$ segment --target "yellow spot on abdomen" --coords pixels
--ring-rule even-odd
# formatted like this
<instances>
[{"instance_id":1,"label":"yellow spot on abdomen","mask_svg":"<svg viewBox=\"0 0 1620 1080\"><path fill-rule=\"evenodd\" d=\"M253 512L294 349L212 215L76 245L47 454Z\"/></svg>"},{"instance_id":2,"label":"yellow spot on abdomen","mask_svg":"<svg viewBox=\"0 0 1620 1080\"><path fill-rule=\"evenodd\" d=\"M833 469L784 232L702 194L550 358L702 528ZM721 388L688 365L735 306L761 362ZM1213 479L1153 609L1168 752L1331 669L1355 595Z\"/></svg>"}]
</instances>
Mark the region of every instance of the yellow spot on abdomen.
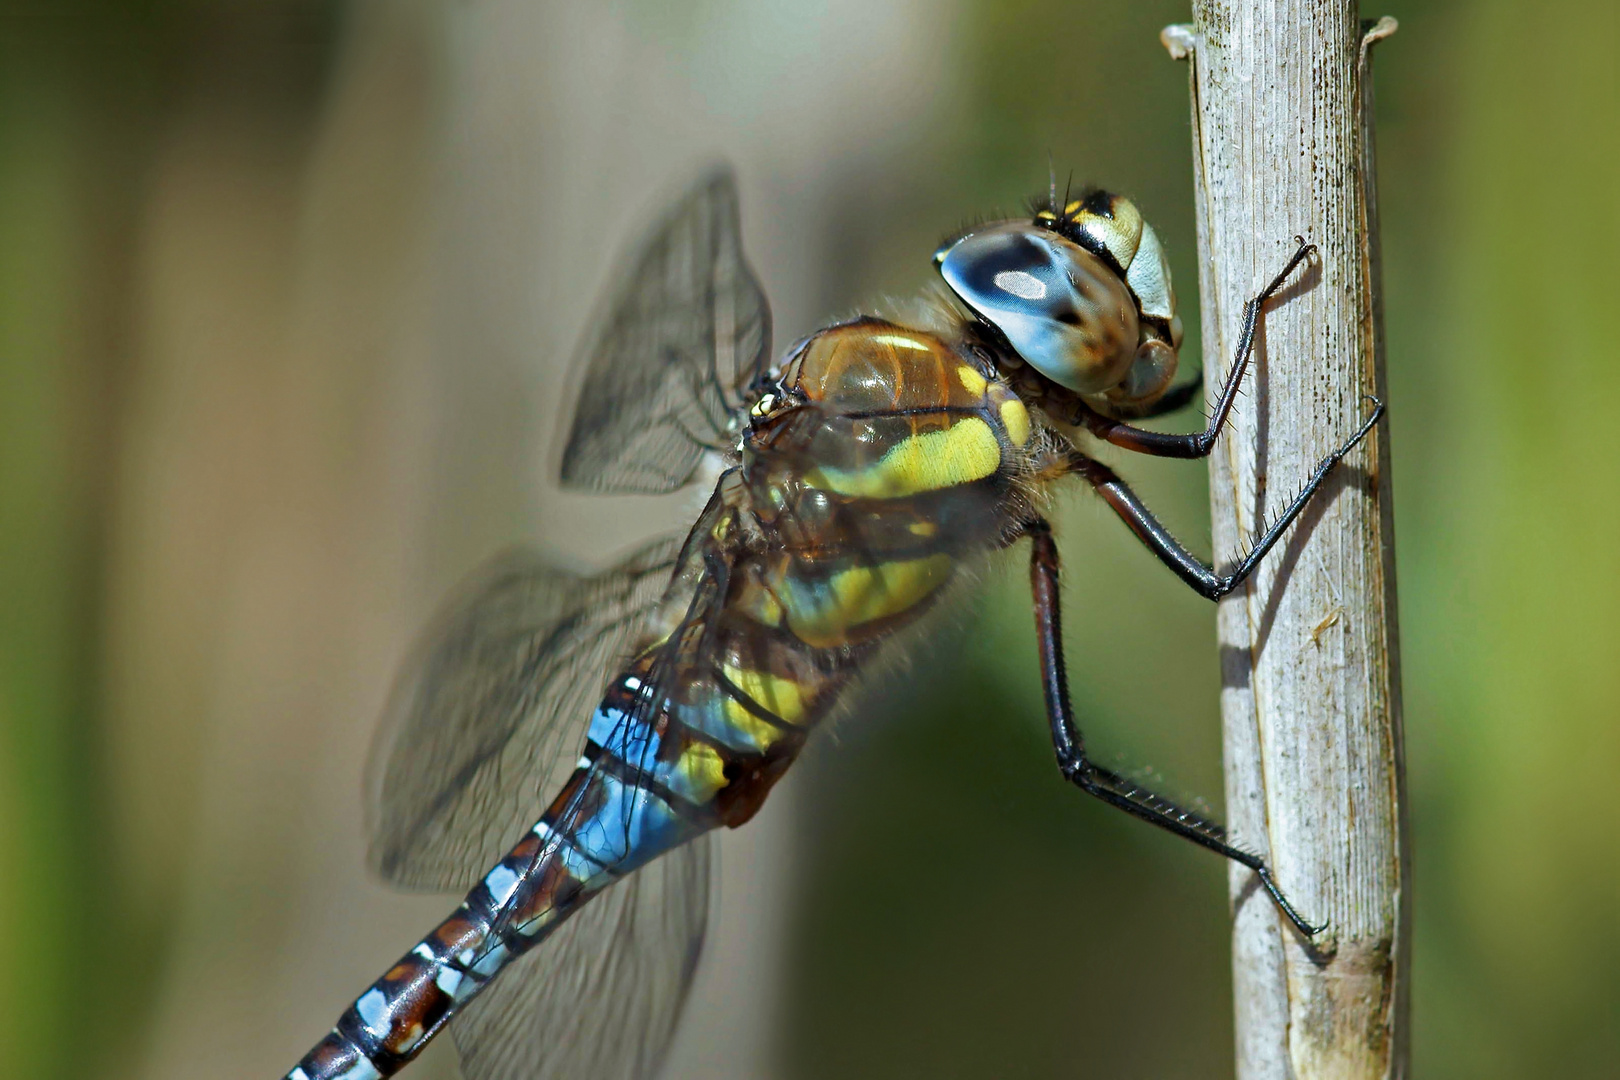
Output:
<instances>
[{"instance_id":1,"label":"yellow spot on abdomen","mask_svg":"<svg viewBox=\"0 0 1620 1080\"><path fill-rule=\"evenodd\" d=\"M791 590L792 600L786 603L788 627L806 644L822 649L846 643L850 630L869 622L901 615L922 602L951 577L952 557L946 553L917 559L854 567L831 575L824 584Z\"/></svg>"},{"instance_id":2,"label":"yellow spot on abdomen","mask_svg":"<svg viewBox=\"0 0 1620 1080\"><path fill-rule=\"evenodd\" d=\"M971 416L958 420L945 430L910 435L889 449L877 462L864 468L848 470L821 466L806 473L803 481L811 487L848 496L872 498L897 498L971 482L992 475L1001 463L1001 448L989 425L982 418Z\"/></svg>"},{"instance_id":3,"label":"yellow spot on abdomen","mask_svg":"<svg viewBox=\"0 0 1620 1080\"><path fill-rule=\"evenodd\" d=\"M680 792L700 804L708 802L727 783L724 773L724 762L717 750L704 743L693 742L687 746L676 763L676 769L683 782L684 790Z\"/></svg>"}]
</instances>

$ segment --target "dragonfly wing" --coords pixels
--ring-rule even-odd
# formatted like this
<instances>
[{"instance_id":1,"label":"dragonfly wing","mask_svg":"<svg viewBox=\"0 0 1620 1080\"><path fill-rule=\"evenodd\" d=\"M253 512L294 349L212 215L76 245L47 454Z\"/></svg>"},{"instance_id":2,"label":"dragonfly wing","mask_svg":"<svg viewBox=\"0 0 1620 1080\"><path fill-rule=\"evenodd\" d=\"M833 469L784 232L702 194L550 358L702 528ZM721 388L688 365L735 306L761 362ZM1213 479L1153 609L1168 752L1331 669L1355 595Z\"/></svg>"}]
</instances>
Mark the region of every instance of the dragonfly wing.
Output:
<instances>
[{"instance_id":1,"label":"dragonfly wing","mask_svg":"<svg viewBox=\"0 0 1620 1080\"><path fill-rule=\"evenodd\" d=\"M727 421L738 405L735 391L762 366L770 348L770 313L763 291L746 261L741 244L735 182L729 171L718 171L697 185L654 228L647 246L620 272L621 288L580 362L587 372L560 470L564 484L594 491L656 493L672 491L690 481L705 452L727 447Z\"/></svg>"},{"instance_id":2,"label":"dragonfly wing","mask_svg":"<svg viewBox=\"0 0 1620 1080\"><path fill-rule=\"evenodd\" d=\"M520 550L499 558L480 573L423 638L392 692L368 767L367 804L370 866L384 878L400 887L449 891L469 888L543 812L579 756L590 717L609 678L645 639L675 572L680 541L672 537L645 547L616 569L590 578L553 569L532 551Z\"/></svg>"},{"instance_id":3,"label":"dragonfly wing","mask_svg":"<svg viewBox=\"0 0 1620 1080\"><path fill-rule=\"evenodd\" d=\"M466 1080L637 1080L654 1075L665 1054L690 985L707 926L713 846L711 833L676 849L607 888L473 1001L451 1028Z\"/></svg>"}]
</instances>

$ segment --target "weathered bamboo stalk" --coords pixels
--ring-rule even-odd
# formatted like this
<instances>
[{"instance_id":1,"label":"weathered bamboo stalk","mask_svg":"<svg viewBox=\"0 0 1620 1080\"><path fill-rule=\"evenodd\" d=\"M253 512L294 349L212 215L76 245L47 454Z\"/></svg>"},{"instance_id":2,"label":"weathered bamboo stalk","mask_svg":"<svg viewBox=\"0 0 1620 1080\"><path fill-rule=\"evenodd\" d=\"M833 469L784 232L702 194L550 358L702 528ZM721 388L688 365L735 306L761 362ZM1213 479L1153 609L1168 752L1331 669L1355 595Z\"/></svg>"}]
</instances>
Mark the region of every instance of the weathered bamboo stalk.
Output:
<instances>
[{"instance_id":1,"label":"weathered bamboo stalk","mask_svg":"<svg viewBox=\"0 0 1620 1080\"><path fill-rule=\"evenodd\" d=\"M1409 878L1406 851L1401 710L1387 424L1380 424L1250 581L1219 607L1227 814L1237 842L1267 854L1279 883L1306 917L1329 925L1309 943L1283 921L1249 872L1233 867L1233 962L1238 1080L1404 1077L1406 1071ZM1394 29L1393 19L1363 27L1355 0L1193 0L1194 24L1168 28L1162 38L1174 56L1190 59L1204 352L1208 385L1217 386L1232 355L1244 303L1286 262L1300 233L1320 251L1264 313L1248 392L1210 464L1215 551L1234 552L1285 504L1320 459L1367 415L1367 395L1385 396L1368 47Z\"/></svg>"}]
</instances>

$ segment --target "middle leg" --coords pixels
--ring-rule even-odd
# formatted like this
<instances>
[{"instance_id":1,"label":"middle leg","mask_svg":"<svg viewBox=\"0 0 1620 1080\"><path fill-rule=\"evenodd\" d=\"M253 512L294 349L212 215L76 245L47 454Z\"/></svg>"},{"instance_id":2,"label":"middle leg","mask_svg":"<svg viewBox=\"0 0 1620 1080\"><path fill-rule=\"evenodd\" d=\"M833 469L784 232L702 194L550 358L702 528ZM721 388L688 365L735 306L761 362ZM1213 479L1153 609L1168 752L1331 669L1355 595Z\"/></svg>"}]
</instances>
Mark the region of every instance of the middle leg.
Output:
<instances>
[{"instance_id":1,"label":"middle leg","mask_svg":"<svg viewBox=\"0 0 1620 1080\"><path fill-rule=\"evenodd\" d=\"M1178 805L1091 761L1072 713L1062 643L1059 598L1059 557L1049 524L1038 517L1024 527L1032 542L1031 578L1045 698L1056 757L1064 778L1095 798L1237 862L1253 871L1280 911L1308 939L1326 927L1308 924L1279 889L1264 858L1230 844L1225 827Z\"/></svg>"}]
</instances>

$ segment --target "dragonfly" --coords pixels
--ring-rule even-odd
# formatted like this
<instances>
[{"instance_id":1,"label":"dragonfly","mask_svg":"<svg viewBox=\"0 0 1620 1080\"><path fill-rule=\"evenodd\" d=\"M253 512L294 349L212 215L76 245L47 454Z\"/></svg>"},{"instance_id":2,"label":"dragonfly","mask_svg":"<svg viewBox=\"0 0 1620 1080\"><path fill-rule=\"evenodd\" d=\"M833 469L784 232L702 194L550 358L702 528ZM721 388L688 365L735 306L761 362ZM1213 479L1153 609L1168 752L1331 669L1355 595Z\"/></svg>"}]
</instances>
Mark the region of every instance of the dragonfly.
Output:
<instances>
[{"instance_id":1,"label":"dragonfly","mask_svg":"<svg viewBox=\"0 0 1620 1080\"><path fill-rule=\"evenodd\" d=\"M657 1070L676 1025L706 932L714 829L746 824L822 722L849 702L861 673L944 599L974 560L1026 540L1045 707L1060 775L1081 791L1251 869L1283 917L1307 937L1319 932L1292 906L1263 858L1237 845L1220 824L1099 765L1088 753L1068 693L1061 631L1058 545L1042 511L1049 488L1072 477L1090 486L1158 559L1198 593L1214 601L1240 586L1385 411L1374 398L1361 425L1321 461L1293 501L1224 574L1179 544L1120 476L1084 449L1088 437L1144 454L1193 459L1209 454L1235 403L1264 305L1315 250L1299 236L1285 266L1246 304L1235 355L1201 432L1174 435L1135 424L1189 404L1202 380L1175 382L1182 329L1162 243L1130 199L1101 190L1035 199L1029 216L977 225L945 241L933 256L939 292L910 326L869 314L822 328L772 358L770 307L742 249L735 179L721 169L694 186L653 225L582 353L584 381L559 469L564 486L604 493L670 493L717 476L689 533L650 542L605 574L571 575L527 550L500 557L461 591L414 650L387 704L367 776L368 861L380 876L401 888L467 891L462 903L354 1001L285 1080L369 1080L398 1073L448 1026L467 1080L645 1077Z\"/></svg>"}]
</instances>

